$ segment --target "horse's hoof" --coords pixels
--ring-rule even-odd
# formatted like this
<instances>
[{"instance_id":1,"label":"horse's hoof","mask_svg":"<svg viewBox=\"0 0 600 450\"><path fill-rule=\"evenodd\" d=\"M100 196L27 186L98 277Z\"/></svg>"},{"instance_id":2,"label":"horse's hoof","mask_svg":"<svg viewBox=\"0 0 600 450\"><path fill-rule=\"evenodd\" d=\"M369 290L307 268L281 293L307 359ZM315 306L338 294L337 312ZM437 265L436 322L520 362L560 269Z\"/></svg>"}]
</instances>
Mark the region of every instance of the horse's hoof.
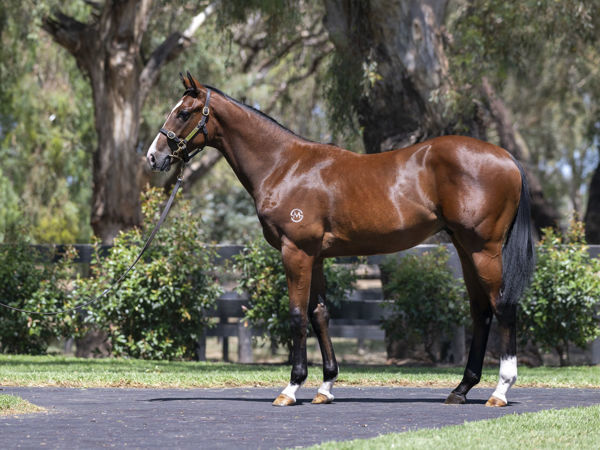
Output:
<instances>
[{"instance_id":1,"label":"horse's hoof","mask_svg":"<svg viewBox=\"0 0 600 450\"><path fill-rule=\"evenodd\" d=\"M496 397L492 395L488 400L485 405L487 407L505 407L507 406L507 402Z\"/></svg>"},{"instance_id":2,"label":"horse's hoof","mask_svg":"<svg viewBox=\"0 0 600 450\"><path fill-rule=\"evenodd\" d=\"M275 406L291 406L295 404L295 400L291 398L284 394L280 394L273 402L272 405Z\"/></svg>"},{"instance_id":3,"label":"horse's hoof","mask_svg":"<svg viewBox=\"0 0 600 450\"><path fill-rule=\"evenodd\" d=\"M466 402L466 396L452 392L451 392L447 398L444 403L447 404L452 405L465 404Z\"/></svg>"},{"instance_id":4,"label":"horse's hoof","mask_svg":"<svg viewBox=\"0 0 600 450\"><path fill-rule=\"evenodd\" d=\"M333 401L325 395L320 393L318 393L314 398L311 403L314 404L329 404Z\"/></svg>"}]
</instances>

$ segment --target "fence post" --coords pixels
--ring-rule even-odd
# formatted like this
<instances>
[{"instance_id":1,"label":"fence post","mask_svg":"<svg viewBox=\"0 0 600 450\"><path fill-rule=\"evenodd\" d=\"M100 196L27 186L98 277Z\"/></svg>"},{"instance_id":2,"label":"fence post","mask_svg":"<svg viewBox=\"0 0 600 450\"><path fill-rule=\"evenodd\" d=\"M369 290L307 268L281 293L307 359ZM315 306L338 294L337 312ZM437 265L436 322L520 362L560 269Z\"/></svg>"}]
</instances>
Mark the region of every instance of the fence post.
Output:
<instances>
[{"instance_id":1,"label":"fence post","mask_svg":"<svg viewBox=\"0 0 600 450\"><path fill-rule=\"evenodd\" d=\"M241 319L238 323L238 363L253 363L252 344L252 330L247 320Z\"/></svg>"},{"instance_id":2,"label":"fence post","mask_svg":"<svg viewBox=\"0 0 600 450\"><path fill-rule=\"evenodd\" d=\"M452 338L451 345L451 350L453 358L453 363L459 365L464 364L465 358L465 326L459 326L455 328Z\"/></svg>"},{"instance_id":3,"label":"fence post","mask_svg":"<svg viewBox=\"0 0 600 450\"><path fill-rule=\"evenodd\" d=\"M598 338L593 341L590 346L591 348L591 360L591 364L596 365L600 364L600 338Z\"/></svg>"},{"instance_id":4,"label":"fence post","mask_svg":"<svg viewBox=\"0 0 600 450\"><path fill-rule=\"evenodd\" d=\"M229 341L228 337L225 335L221 337L222 341L222 358L224 362L229 362ZM227 317L220 316L220 324L227 324L228 322Z\"/></svg>"},{"instance_id":5,"label":"fence post","mask_svg":"<svg viewBox=\"0 0 600 450\"><path fill-rule=\"evenodd\" d=\"M206 330L203 326L202 332L197 342L196 347L196 355L197 361L206 361Z\"/></svg>"}]
</instances>

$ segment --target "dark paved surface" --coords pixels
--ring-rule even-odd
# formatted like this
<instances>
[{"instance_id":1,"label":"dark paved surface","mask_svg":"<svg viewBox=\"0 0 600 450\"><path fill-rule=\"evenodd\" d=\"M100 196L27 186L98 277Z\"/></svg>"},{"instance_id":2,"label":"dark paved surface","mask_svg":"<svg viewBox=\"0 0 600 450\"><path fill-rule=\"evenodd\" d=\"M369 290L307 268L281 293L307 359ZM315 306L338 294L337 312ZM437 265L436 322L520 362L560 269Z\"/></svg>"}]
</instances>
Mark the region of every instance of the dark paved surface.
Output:
<instances>
[{"instance_id":1,"label":"dark paved surface","mask_svg":"<svg viewBox=\"0 0 600 450\"><path fill-rule=\"evenodd\" d=\"M305 388L299 391L299 405L281 409L270 405L279 389L248 388L244 389L190 389L186 390L29 388L6 387L0 393L17 395L48 409L48 413L11 417L0 417L0 448L91 448L108 447L153 448L267 448L305 446L330 440L336 441L372 437L382 434L426 427L437 427L498 417L508 414L578 406L587 406L600 403L600 390L570 389L512 389L508 408L485 408L484 404L493 389L473 389L467 405L457 406L442 405L449 389L399 388L335 388L336 401L329 405L310 405L314 389Z\"/></svg>"}]
</instances>

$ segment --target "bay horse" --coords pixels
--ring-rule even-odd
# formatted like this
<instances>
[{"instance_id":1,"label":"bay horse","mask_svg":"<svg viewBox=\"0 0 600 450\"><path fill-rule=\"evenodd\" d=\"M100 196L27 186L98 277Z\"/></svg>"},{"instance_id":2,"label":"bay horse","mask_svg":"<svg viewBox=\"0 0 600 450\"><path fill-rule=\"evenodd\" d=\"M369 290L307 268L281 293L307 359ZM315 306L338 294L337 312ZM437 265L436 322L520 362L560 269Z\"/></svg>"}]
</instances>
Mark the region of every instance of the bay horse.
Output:
<instances>
[{"instance_id":1,"label":"bay horse","mask_svg":"<svg viewBox=\"0 0 600 450\"><path fill-rule=\"evenodd\" d=\"M446 404L464 404L469 390L479 382L492 318L497 317L500 335L501 355L498 386L487 402L486 406L507 406L506 394L517 378L516 347L516 308L518 300L528 283L534 267L534 247L530 219L528 187L522 166L503 148L472 138L456 136L438 137L406 148L378 154L357 154L332 145L313 142L298 136L258 110L241 103L214 88L199 83L188 73L186 78L181 76L185 90L147 152L147 161L153 170L166 171L178 160L186 161L207 144L219 150L253 199L264 236L270 245L281 251L288 284L293 342L290 383L272 403L278 407L296 404L296 393L307 377L306 331L309 319L318 340L323 358L323 382L312 402L318 404L331 403L334 397L331 391L338 374L338 367L328 329L329 316L325 303L324 258L397 252L414 246L441 230L447 231L458 252L469 297L473 328L473 337L462 382L447 396Z\"/></svg>"}]
</instances>

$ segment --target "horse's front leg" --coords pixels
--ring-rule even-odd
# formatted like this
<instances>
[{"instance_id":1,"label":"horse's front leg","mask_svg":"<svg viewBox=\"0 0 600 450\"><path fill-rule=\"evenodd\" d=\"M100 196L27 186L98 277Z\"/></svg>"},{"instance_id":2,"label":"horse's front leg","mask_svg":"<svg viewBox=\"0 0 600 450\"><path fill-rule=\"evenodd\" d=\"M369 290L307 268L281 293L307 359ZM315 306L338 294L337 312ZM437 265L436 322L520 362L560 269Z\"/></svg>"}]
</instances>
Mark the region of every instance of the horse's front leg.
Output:
<instances>
[{"instance_id":1,"label":"horse's front leg","mask_svg":"<svg viewBox=\"0 0 600 450\"><path fill-rule=\"evenodd\" d=\"M334 397L331 391L338 374L338 367L328 329L329 321L329 314L325 304L326 282L323 271L323 263L321 259L314 264L312 277L310 303L309 304L309 315L312 326L318 340L321 351L323 364L323 382L312 402L315 404L327 404L332 402Z\"/></svg>"},{"instance_id":2,"label":"horse's front leg","mask_svg":"<svg viewBox=\"0 0 600 450\"><path fill-rule=\"evenodd\" d=\"M293 243L284 241L282 247L282 257L287 279L290 304L290 316L293 345L292 354L292 366L290 383L274 401L273 406L290 406L296 403L296 393L307 377L307 352L306 348L307 328L307 316L311 285L311 279L314 257L305 251L296 247Z\"/></svg>"}]
</instances>

